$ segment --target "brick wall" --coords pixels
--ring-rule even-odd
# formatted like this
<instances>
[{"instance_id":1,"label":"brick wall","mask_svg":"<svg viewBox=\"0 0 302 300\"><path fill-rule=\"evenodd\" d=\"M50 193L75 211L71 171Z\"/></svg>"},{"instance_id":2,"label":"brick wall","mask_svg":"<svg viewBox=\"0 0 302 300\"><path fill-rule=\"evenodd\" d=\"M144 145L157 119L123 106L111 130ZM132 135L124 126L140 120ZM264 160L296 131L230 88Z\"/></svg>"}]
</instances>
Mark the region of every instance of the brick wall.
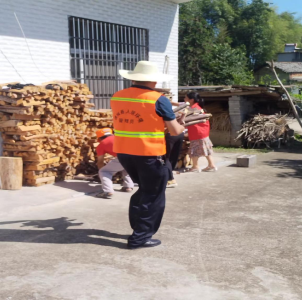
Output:
<instances>
[{"instance_id":1,"label":"brick wall","mask_svg":"<svg viewBox=\"0 0 302 300\"><path fill-rule=\"evenodd\" d=\"M237 146L241 146L241 142L240 140L236 142L233 140L238 136L237 132L241 129L243 122L245 122L247 115L253 111L253 103L245 98L241 96L233 96L229 98L229 111L231 122L231 128L232 126L231 135L231 142L230 140L231 145Z\"/></svg>"},{"instance_id":2,"label":"brick wall","mask_svg":"<svg viewBox=\"0 0 302 300\"><path fill-rule=\"evenodd\" d=\"M32 83L36 84L55 79L70 79L70 73L68 27L68 16L74 16L149 29L149 39L150 47L149 60L157 62L161 71L163 68L166 54L170 57L170 69L169 73L174 75L174 80L166 86L172 88L177 100L178 54L178 5L165 0L62 0L58 1L46 0L35 1L31 0L1 0L1 11L5 12L0 19L0 48L4 53L0 53L0 82L22 81L10 63L5 59L4 54L18 71L27 83ZM25 33L35 64L33 62L13 12L16 13ZM158 87L162 87L162 83L158 83Z\"/></svg>"}]
</instances>

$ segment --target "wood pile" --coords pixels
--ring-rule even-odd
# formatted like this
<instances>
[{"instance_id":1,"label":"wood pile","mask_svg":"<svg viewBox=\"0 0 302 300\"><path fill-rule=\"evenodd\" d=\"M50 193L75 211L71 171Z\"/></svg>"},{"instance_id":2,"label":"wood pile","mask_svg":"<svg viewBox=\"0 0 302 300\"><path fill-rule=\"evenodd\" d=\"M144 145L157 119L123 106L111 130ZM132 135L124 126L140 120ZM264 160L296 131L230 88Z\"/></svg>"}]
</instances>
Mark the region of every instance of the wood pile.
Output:
<instances>
[{"instance_id":1,"label":"wood pile","mask_svg":"<svg viewBox=\"0 0 302 300\"><path fill-rule=\"evenodd\" d=\"M286 133L289 129L286 119L286 115L282 115L278 114L274 115L263 115L259 114L254 116L243 124L241 129L238 133L236 140L242 139L248 147L254 147L264 143L267 147L271 147L273 143L277 142L284 137Z\"/></svg>"},{"instance_id":2,"label":"wood pile","mask_svg":"<svg viewBox=\"0 0 302 300\"><path fill-rule=\"evenodd\" d=\"M2 132L4 156L17 157L22 157L24 166L23 185L36 186L51 183L57 180L71 179L76 173L88 168L94 164L95 160L96 130L103 127L112 127L112 114L110 110L93 111L94 104L88 102L94 97L86 84L79 84L72 81L53 82L40 86L27 85L21 87L15 83L10 87L6 84L0 84L0 131Z\"/></svg>"},{"instance_id":3,"label":"wood pile","mask_svg":"<svg viewBox=\"0 0 302 300\"><path fill-rule=\"evenodd\" d=\"M207 103L205 107L206 111L212 114L212 118L210 120L211 130L215 130L219 131L230 132L231 130L231 122L229 113L228 108L229 107L222 104L224 103L218 102L214 102L210 103Z\"/></svg>"}]
</instances>

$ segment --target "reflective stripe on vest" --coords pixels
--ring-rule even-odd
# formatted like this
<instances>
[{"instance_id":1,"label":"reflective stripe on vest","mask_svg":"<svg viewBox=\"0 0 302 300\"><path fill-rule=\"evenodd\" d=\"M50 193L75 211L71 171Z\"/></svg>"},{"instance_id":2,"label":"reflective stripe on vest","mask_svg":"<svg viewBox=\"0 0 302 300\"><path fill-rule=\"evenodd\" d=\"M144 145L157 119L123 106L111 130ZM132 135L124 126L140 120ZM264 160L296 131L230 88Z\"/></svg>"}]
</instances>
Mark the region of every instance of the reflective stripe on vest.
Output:
<instances>
[{"instance_id":1,"label":"reflective stripe on vest","mask_svg":"<svg viewBox=\"0 0 302 300\"><path fill-rule=\"evenodd\" d=\"M164 155L166 152L165 136L164 131L165 127L163 119L156 113L156 103L161 94L156 91L134 87L131 87L115 93L111 99L111 106L113 114L114 130L115 136L113 152L142 156L155 156Z\"/></svg>"},{"instance_id":2,"label":"reflective stripe on vest","mask_svg":"<svg viewBox=\"0 0 302 300\"><path fill-rule=\"evenodd\" d=\"M115 136L127 137L140 138L163 138L165 137L165 133L163 132L135 132L125 131L115 130Z\"/></svg>"},{"instance_id":3,"label":"reflective stripe on vest","mask_svg":"<svg viewBox=\"0 0 302 300\"><path fill-rule=\"evenodd\" d=\"M156 102L156 100L147 100L143 99L127 98L114 97L110 99L112 100L110 101L120 101L131 102L142 103L146 103L155 104Z\"/></svg>"}]
</instances>

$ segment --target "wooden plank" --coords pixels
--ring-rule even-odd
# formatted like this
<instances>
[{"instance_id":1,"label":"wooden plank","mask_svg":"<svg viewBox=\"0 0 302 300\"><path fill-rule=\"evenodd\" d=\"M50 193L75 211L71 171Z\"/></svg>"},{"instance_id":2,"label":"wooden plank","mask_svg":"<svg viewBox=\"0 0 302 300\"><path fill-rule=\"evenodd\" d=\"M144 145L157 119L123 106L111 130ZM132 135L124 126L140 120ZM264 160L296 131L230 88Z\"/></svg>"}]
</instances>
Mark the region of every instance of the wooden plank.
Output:
<instances>
[{"instance_id":1,"label":"wooden plank","mask_svg":"<svg viewBox=\"0 0 302 300\"><path fill-rule=\"evenodd\" d=\"M24 146L16 146L4 144L3 150L7 151L16 152L21 152L19 151L26 152L34 152L36 154L43 154L46 152L43 150L37 150L37 147L29 146L28 147Z\"/></svg>"},{"instance_id":2,"label":"wooden plank","mask_svg":"<svg viewBox=\"0 0 302 300\"><path fill-rule=\"evenodd\" d=\"M36 163L30 164L33 166L41 166L51 164L56 163L60 161L60 157L55 157L47 159L46 159Z\"/></svg>"},{"instance_id":3,"label":"wooden plank","mask_svg":"<svg viewBox=\"0 0 302 300\"><path fill-rule=\"evenodd\" d=\"M24 99L17 99L19 100L11 98L10 98L6 96L0 96L0 100L1 100L5 102L18 105L22 104L23 100Z\"/></svg>"},{"instance_id":4,"label":"wooden plank","mask_svg":"<svg viewBox=\"0 0 302 300\"><path fill-rule=\"evenodd\" d=\"M23 141L27 141L32 140L44 138L49 136L49 134L36 134L38 135L27 136L29 137L23 136L22 139Z\"/></svg>"},{"instance_id":5,"label":"wooden plank","mask_svg":"<svg viewBox=\"0 0 302 300\"><path fill-rule=\"evenodd\" d=\"M45 177L34 179L35 183L37 184L46 182L53 181L55 180L55 176L51 176L49 177Z\"/></svg>"},{"instance_id":6,"label":"wooden plank","mask_svg":"<svg viewBox=\"0 0 302 300\"><path fill-rule=\"evenodd\" d=\"M26 107L35 106L39 106L45 104L45 101L37 101L31 100L29 101L22 101L22 106Z\"/></svg>"},{"instance_id":7,"label":"wooden plank","mask_svg":"<svg viewBox=\"0 0 302 300\"><path fill-rule=\"evenodd\" d=\"M24 132L36 130L41 130L41 126L39 125L28 126L20 125L22 126L18 126L17 129L19 131Z\"/></svg>"},{"instance_id":8,"label":"wooden plank","mask_svg":"<svg viewBox=\"0 0 302 300\"><path fill-rule=\"evenodd\" d=\"M7 145L12 145L19 146L23 147L21 146L33 147L37 147L41 145L41 143L40 142L44 140L39 140L39 142L31 141L23 141L7 140L5 138L3 142L4 146Z\"/></svg>"},{"instance_id":9,"label":"wooden plank","mask_svg":"<svg viewBox=\"0 0 302 300\"><path fill-rule=\"evenodd\" d=\"M7 121L0 121L0 127L2 128L7 127L11 127L20 126L24 123L22 121L14 120L11 120Z\"/></svg>"},{"instance_id":10,"label":"wooden plank","mask_svg":"<svg viewBox=\"0 0 302 300\"><path fill-rule=\"evenodd\" d=\"M22 108L19 106L0 106L0 111L8 113L14 113L21 114L25 114L25 115L29 113L30 111L30 110L27 106L26 108Z\"/></svg>"}]
</instances>

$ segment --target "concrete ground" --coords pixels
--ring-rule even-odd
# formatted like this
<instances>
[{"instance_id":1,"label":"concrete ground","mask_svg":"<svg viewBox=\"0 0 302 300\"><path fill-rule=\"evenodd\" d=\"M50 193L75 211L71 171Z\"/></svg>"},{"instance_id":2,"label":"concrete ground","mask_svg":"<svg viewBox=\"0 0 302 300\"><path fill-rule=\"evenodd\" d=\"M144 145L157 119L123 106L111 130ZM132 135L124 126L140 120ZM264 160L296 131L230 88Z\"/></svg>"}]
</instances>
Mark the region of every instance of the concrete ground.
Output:
<instances>
[{"instance_id":1,"label":"concrete ground","mask_svg":"<svg viewBox=\"0 0 302 300\"><path fill-rule=\"evenodd\" d=\"M290 128L294 130L296 134L302 135L302 129L297 120L292 118L287 118L287 122Z\"/></svg>"},{"instance_id":2,"label":"concrete ground","mask_svg":"<svg viewBox=\"0 0 302 300\"><path fill-rule=\"evenodd\" d=\"M276 152L258 155L258 165L250 169L234 167L236 154L217 154L216 159L221 169L216 173L187 174L176 175L179 187L167 190L167 205L162 225L155 237L162 240L162 246L150 249L129 250L125 248L127 236L131 233L127 217L127 212L130 194L117 192L113 200L96 199L93 194L99 190L99 185L85 182L71 182L37 188L24 188L20 191L0 191L0 300L60 300L88 300L92 299L117 300L125 299L138 300L280 300L302 300L302 166L301 153Z\"/></svg>"}]
</instances>

